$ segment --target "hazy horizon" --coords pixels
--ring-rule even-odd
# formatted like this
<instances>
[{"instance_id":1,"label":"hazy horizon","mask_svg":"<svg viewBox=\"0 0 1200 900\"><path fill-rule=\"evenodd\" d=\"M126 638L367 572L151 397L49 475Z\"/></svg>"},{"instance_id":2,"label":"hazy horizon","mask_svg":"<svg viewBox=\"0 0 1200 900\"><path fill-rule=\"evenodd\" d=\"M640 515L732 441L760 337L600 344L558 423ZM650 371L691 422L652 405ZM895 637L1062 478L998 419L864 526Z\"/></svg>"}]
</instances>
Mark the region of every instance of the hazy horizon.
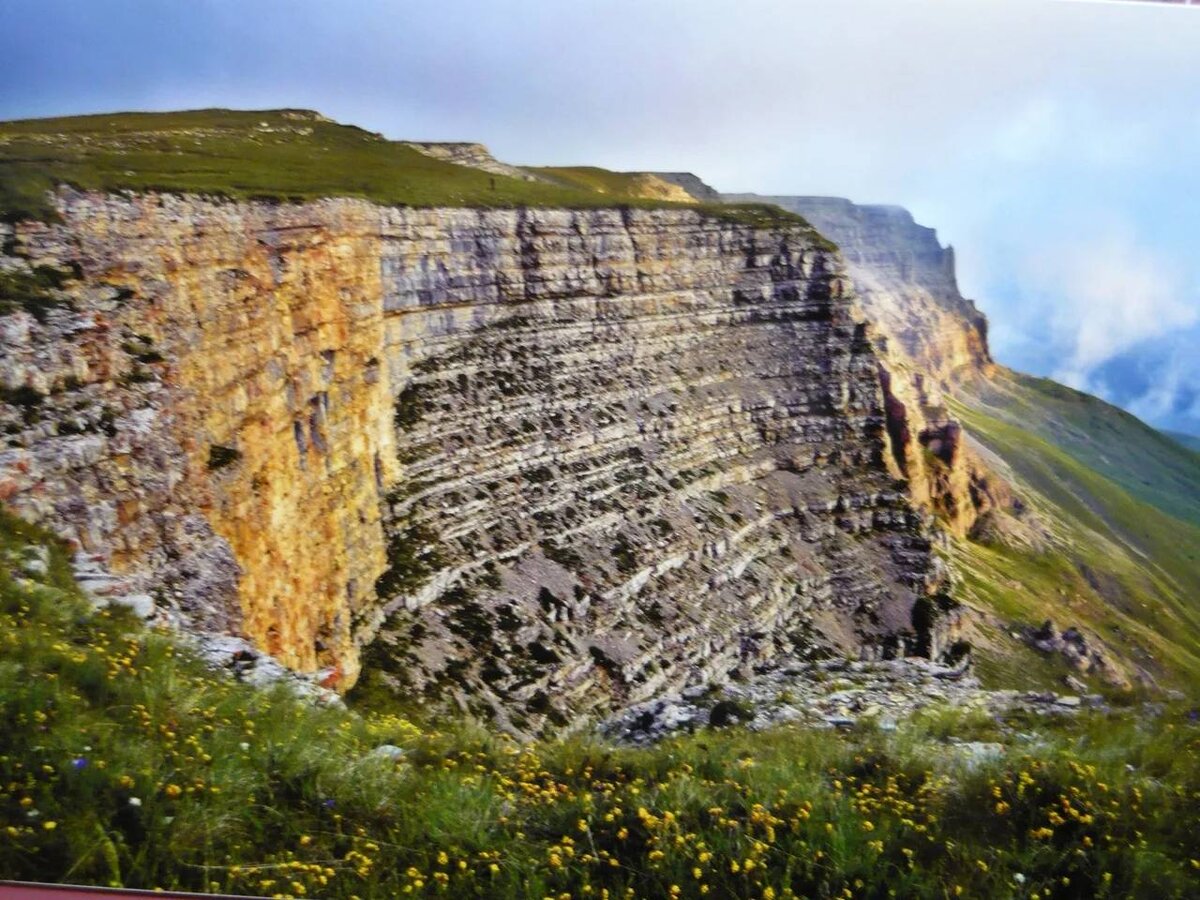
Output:
<instances>
[{"instance_id":1,"label":"hazy horizon","mask_svg":"<svg viewBox=\"0 0 1200 900\"><path fill-rule=\"evenodd\" d=\"M1200 11L1166 4L1069 3L1046 0L971 3L854 1L834 6L808 3L689 4L612 2L563 5L451 2L406 7L375 1L348 10L312 3L204 1L185 6L129 0L88 4L16 1L6 5L10 26L0 38L0 119L140 109L304 107L397 139L480 141L505 161L528 164L587 164L622 170L692 171L721 191L845 196L857 202L901 204L958 251L960 285L991 319L994 354L1005 364L1092 391L1165 428L1200 434L1200 256L1199 176L1193 163L1200 145Z\"/></svg>"}]
</instances>

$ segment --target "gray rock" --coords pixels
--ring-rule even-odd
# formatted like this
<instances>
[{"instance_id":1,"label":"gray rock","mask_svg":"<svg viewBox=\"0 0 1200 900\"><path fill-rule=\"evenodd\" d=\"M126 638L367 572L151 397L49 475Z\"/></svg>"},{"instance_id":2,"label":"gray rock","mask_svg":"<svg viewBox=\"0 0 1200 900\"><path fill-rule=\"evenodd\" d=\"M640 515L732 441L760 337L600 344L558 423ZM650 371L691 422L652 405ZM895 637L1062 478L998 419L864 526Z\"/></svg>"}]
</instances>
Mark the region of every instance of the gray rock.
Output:
<instances>
[{"instance_id":1,"label":"gray rock","mask_svg":"<svg viewBox=\"0 0 1200 900\"><path fill-rule=\"evenodd\" d=\"M124 607L130 609L134 614L143 619L149 619L154 616L156 609L155 599L149 594L143 593L117 595L108 599L110 604Z\"/></svg>"},{"instance_id":2,"label":"gray rock","mask_svg":"<svg viewBox=\"0 0 1200 900\"><path fill-rule=\"evenodd\" d=\"M406 756L406 751L402 748L390 744L386 744L373 748L367 756L374 758L379 758L394 761L402 761Z\"/></svg>"},{"instance_id":3,"label":"gray rock","mask_svg":"<svg viewBox=\"0 0 1200 900\"><path fill-rule=\"evenodd\" d=\"M30 546L25 548L23 558L20 565L21 571L28 577L41 580L48 574L50 557L48 548L41 546Z\"/></svg>"},{"instance_id":4,"label":"gray rock","mask_svg":"<svg viewBox=\"0 0 1200 900\"><path fill-rule=\"evenodd\" d=\"M955 753L969 770L974 770L1002 758L1005 752L1005 748L1002 744L989 742L969 742L952 745Z\"/></svg>"}]
</instances>

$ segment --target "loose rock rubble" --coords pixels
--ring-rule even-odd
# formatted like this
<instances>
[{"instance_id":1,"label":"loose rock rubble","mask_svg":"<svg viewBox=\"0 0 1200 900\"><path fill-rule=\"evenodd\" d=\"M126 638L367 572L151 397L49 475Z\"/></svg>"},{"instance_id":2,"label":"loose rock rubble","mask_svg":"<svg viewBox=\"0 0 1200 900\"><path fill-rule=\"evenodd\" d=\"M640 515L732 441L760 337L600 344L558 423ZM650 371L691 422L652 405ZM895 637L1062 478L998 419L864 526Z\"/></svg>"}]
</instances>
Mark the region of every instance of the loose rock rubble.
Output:
<instances>
[{"instance_id":1,"label":"loose rock rubble","mask_svg":"<svg viewBox=\"0 0 1200 900\"><path fill-rule=\"evenodd\" d=\"M1101 708L1105 701L1101 695L1060 695L1053 692L985 691L968 665L951 667L916 658L877 662L831 660L813 663L785 662L757 672L748 683L730 683L722 687L698 686L631 707L601 724L603 735L622 742L641 745L654 743L676 733L737 724L757 730L788 722L819 728L875 727L884 731L896 730L898 722L918 711L935 706L978 710L994 715L1020 708L1049 715L1070 715L1085 707ZM982 758L989 752L982 745L968 751L967 755Z\"/></svg>"}]
</instances>

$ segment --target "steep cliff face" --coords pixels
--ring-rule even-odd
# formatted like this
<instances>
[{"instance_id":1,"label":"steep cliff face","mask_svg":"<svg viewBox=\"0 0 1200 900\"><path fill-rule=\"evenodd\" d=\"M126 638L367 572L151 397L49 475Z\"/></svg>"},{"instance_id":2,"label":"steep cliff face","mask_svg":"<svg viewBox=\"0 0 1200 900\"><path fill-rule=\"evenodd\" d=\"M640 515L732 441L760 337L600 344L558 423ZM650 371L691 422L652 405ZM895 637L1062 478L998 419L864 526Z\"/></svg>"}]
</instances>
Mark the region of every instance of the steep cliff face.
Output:
<instances>
[{"instance_id":1,"label":"steep cliff face","mask_svg":"<svg viewBox=\"0 0 1200 900\"><path fill-rule=\"evenodd\" d=\"M963 636L972 643L979 671L994 683L1057 685L1066 671L1114 686L1185 679L1197 666L1192 548L1197 472L1194 460L1161 440L1140 422L1100 401L1051 383L1010 372L989 359L984 318L957 289L951 248L940 248L935 234L895 207L857 206L836 198L771 198L807 218L841 247L865 311L888 338L888 421L899 466L909 478L913 500L933 510L956 537L949 557L961 583L956 595L968 608ZM1058 640L1056 625L1074 638Z\"/></svg>"},{"instance_id":2,"label":"steep cliff face","mask_svg":"<svg viewBox=\"0 0 1200 900\"><path fill-rule=\"evenodd\" d=\"M775 204L804 216L839 246L865 311L918 367L926 379L944 382L984 368L991 362L987 344L987 321L972 302L962 296L957 285L953 247L941 247L935 230L915 223L910 213L901 207L881 205L858 205L842 198L794 196L761 197L750 195L723 195L727 201L739 202L751 198Z\"/></svg>"},{"instance_id":3,"label":"steep cliff face","mask_svg":"<svg viewBox=\"0 0 1200 900\"><path fill-rule=\"evenodd\" d=\"M240 630L286 663L308 671L323 666L352 679L358 670L351 617L374 601L373 581L384 564L378 489L395 468L381 316L378 214L366 204L234 205L156 197L133 198L64 194L61 226L18 225L15 249L41 264L76 267L81 277L66 288L77 312L53 311L45 325L14 315L6 357L6 382L47 394L1 460L15 506L57 526L125 581L104 586L115 591L151 591L192 619Z\"/></svg>"},{"instance_id":4,"label":"steep cliff face","mask_svg":"<svg viewBox=\"0 0 1200 900\"><path fill-rule=\"evenodd\" d=\"M965 536L986 513L1011 507L1013 500L1009 486L985 465L948 409L942 391L986 374L991 368L986 319L957 288L953 248L940 246L935 230L916 224L907 210L892 206L862 206L840 198L787 196L722 195L727 201L764 200L804 216L840 247L864 313L888 340L888 415L897 466L910 480L915 501L937 513L949 531Z\"/></svg>"},{"instance_id":5,"label":"steep cliff face","mask_svg":"<svg viewBox=\"0 0 1200 900\"><path fill-rule=\"evenodd\" d=\"M760 231L707 220L691 212L609 212L590 214L533 212L442 218L443 237L434 244L397 233L383 257L392 359L407 361L412 375L399 394L397 412L404 477L389 497L393 560L380 585L392 613L370 658L395 685L459 697L521 721L635 699L814 644L867 656L918 650L912 606L938 583L927 534L887 469L889 449L879 365L866 328L852 320L850 294L835 257L803 231Z\"/></svg>"},{"instance_id":6,"label":"steep cliff face","mask_svg":"<svg viewBox=\"0 0 1200 900\"><path fill-rule=\"evenodd\" d=\"M896 482L880 360L867 327L857 322L840 261L802 227L761 230L688 211L402 210L342 199L295 205L63 192L58 197L62 224L20 223L7 237L6 270L53 266L63 274L48 312L3 315L6 448L0 456L0 488L11 504L74 538L101 591L150 593L163 613L246 634L288 663L346 686L358 676L360 647L379 633L368 658L390 684L478 698L520 726L724 672L778 652L823 645L869 655L931 648L927 615L912 609L941 583L922 520Z\"/></svg>"}]
</instances>

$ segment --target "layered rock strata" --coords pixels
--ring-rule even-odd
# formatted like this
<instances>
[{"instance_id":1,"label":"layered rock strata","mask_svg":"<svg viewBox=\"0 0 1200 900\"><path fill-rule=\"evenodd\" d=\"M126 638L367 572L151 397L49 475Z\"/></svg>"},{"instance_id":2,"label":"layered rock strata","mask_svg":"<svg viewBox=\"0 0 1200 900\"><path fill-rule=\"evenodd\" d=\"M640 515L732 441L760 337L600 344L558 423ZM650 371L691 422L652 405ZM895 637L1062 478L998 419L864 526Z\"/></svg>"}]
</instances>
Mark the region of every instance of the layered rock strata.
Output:
<instances>
[{"instance_id":1,"label":"layered rock strata","mask_svg":"<svg viewBox=\"0 0 1200 900\"><path fill-rule=\"evenodd\" d=\"M48 265L65 274L48 312L3 315L6 448L0 455L0 492L18 509L57 528L114 581L101 590L146 592L164 611L248 637L286 663L346 687L358 676L362 645L369 665L389 686L451 697L523 729L749 667L776 654L830 648L868 657L938 651L941 575L926 526L896 475L883 361L867 325L858 321L841 261L801 226L765 231L680 210L405 210L340 199L297 205L210 202L199 198L62 193L60 224L19 223L6 237L8 271Z\"/></svg>"},{"instance_id":2,"label":"layered rock strata","mask_svg":"<svg viewBox=\"0 0 1200 900\"><path fill-rule=\"evenodd\" d=\"M941 245L935 230L918 224L907 210L896 206L855 204L840 197L759 197L803 216L840 247L864 310L917 366L927 380L944 384L986 369L991 362L987 341L987 319L970 300L963 297L957 283L954 248Z\"/></svg>"},{"instance_id":3,"label":"layered rock strata","mask_svg":"<svg viewBox=\"0 0 1200 900\"><path fill-rule=\"evenodd\" d=\"M909 480L915 501L936 513L951 533L966 535L988 514L1014 508L1010 486L989 469L959 423L951 417L942 393L989 374L993 367L987 343L987 319L958 289L953 248L941 246L935 230L915 223L909 211L897 206L855 204L835 197L722 195L729 202L766 201L803 216L840 247L862 310L888 341L888 418L897 465Z\"/></svg>"}]
</instances>

